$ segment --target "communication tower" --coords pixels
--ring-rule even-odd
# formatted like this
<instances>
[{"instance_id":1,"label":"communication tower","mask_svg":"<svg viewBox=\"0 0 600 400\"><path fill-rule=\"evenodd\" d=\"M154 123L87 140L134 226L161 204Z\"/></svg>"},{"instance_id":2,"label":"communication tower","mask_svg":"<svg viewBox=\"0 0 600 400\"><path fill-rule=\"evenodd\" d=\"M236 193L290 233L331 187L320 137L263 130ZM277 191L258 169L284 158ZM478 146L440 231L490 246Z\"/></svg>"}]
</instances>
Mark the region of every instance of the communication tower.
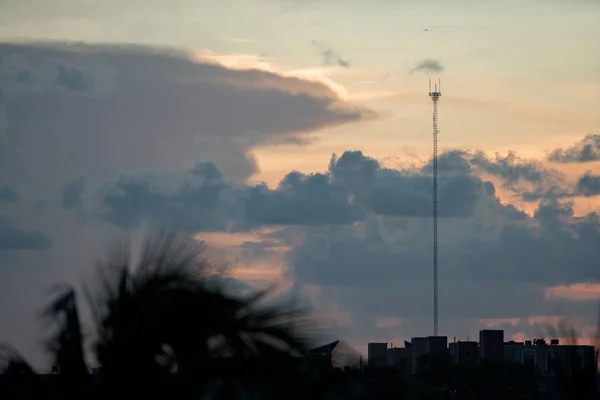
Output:
<instances>
[{"instance_id":1,"label":"communication tower","mask_svg":"<svg viewBox=\"0 0 600 400\"><path fill-rule=\"evenodd\" d=\"M438 151L437 147L438 139L438 102L441 96L441 79L438 77L438 83L434 85L433 92L432 89L431 79L429 79L429 95L433 102L433 156L432 160L433 164L433 281L434 285L433 292L434 336L438 336Z\"/></svg>"}]
</instances>

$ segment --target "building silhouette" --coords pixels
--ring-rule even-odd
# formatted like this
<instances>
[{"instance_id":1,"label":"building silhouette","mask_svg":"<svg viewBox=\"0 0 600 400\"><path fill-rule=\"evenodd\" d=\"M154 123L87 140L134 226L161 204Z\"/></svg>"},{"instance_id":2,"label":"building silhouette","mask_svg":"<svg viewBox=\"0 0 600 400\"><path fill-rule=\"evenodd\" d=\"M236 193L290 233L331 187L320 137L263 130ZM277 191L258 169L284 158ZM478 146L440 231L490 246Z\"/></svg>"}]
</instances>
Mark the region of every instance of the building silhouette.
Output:
<instances>
[{"instance_id":1,"label":"building silhouette","mask_svg":"<svg viewBox=\"0 0 600 400\"><path fill-rule=\"evenodd\" d=\"M483 362L494 361L504 361L521 364L531 369L537 374L543 376L569 375L579 371L584 371L597 373L597 358L594 346L578 345L560 345L558 338L547 341L543 339L536 339L519 342L512 341L504 342L504 330L485 330L479 332L480 341L455 341L448 343L446 336L413 337L410 342L404 341L404 347L397 348L393 347L389 348L387 343L368 343L368 363L369 369L393 368L408 373L414 374L426 368L430 368L432 363L449 361L459 366L473 366Z\"/></svg>"},{"instance_id":2,"label":"building silhouette","mask_svg":"<svg viewBox=\"0 0 600 400\"><path fill-rule=\"evenodd\" d=\"M479 356L480 360L499 360L503 359L504 349L504 330L486 330L488 329L479 331Z\"/></svg>"},{"instance_id":3,"label":"building silhouette","mask_svg":"<svg viewBox=\"0 0 600 400\"><path fill-rule=\"evenodd\" d=\"M413 374L418 372L419 368L419 360L427 354L427 337L416 337L411 339L411 371Z\"/></svg>"},{"instance_id":4,"label":"building silhouette","mask_svg":"<svg viewBox=\"0 0 600 400\"><path fill-rule=\"evenodd\" d=\"M426 338L426 353L429 354L436 354L434 355L447 354L448 352L448 342L446 336L430 336Z\"/></svg>"},{"instance_id":5,"label":"building silhouette","mask_svg":"<svg viewBox=\"0 0 600 400\"><path fill-rule=\"evenodd\" d=\"M522 364L539 374L553 376L562 374L565 375L570 375L578 371L588 371L596 369L596 356L594 346L578 345L560 345L558 340L555 339L548 343L543 339L535 339L522 342L517 342L511 341L504 343L504 359L510 361Z\"/></svg>"},{"instance_id":6,"label":"building silhouette","mask_svg":"<svg viewBox=\"0 0 600 400\"><path fill-rule=\"evenodd\" d=\"M477 364L479 358L478 351L478 342L474 341L459 341L457 342L453 342L449 344L449 352L451 359L454 364L465 366L471 366Z\"/></svg>"},{"instance_id":7,"label":"building silhouette","mask_svg":"<svg viewBox=\"0 0 600 400\"><path fill-rule=\"evenodd\" d=\"M389 366L388 345L387 341L384 343L368 343L368 369L379 369L384 368Z\"/></svg>"},{"instance_id":8,"label":"building silhouette","mask_svg":"<svg viewBox=\"0 0 600 400\"><path fill-rule=\"evenodd\" d=\"M390 367L399 370L403 372L409 372L411 369L411 353L410 342L408 347L393 347L388 349L388 362Z\"/></svg>"},{"instance_id":9,"label":"building silhouette","mask_svg":"<svg viewBox=\"0 0 600 400\"><path fill-rule=\"evenodd\" d=\"M339 339L335 341L327 344L316 348L311 350L311 354L313 358L318 360L323 365L329 367L333 367L333 354L335 349L339 343Z\"/></svg>"}]
</instances>

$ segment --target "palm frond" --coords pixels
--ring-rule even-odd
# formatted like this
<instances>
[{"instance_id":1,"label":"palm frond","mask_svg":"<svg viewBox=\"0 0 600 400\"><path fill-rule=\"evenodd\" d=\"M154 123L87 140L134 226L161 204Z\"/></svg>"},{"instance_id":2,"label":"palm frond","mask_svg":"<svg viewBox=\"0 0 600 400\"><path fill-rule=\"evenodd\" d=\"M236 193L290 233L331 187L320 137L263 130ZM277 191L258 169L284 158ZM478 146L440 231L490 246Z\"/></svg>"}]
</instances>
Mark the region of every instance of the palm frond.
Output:
<instances>
[{"instance_id":1,"label":"palm frond","mask_svg":"<svg viewBox=\"0 0 600 400\"><path fill-rule=\"evenodd\" d=\"M240 298L225 294L222 284L209 282L210 263L206 257L204 244L187 235L178 234L163 230L146 237L139 258L133 267L128 243L119 243L103 262L97 264L97 287L92 290L86 287L84 292L92 309L95 325L95 355L102 368L102 383L117 393L124 384L133 393L141 386L152 395L152 384L169 375L174 366L189 372L195 383L198 371L213 378L226 376L239 378L248 370L262 371L263 378L271 374L286 374L276 370L278 365L293 372L297 363L294 356L307 354L313 343L307 329L313 323L304 309L264 301L274 292L274 287ZM84 343L75 289L63 285L41 315L56 327L47 344L63 377L71 377L88 371L85 362ZM24 360L11 352L11 370L32 371ZM242 362L243 368L223 367L222 360L214 355L234 357L236 362ZM216 353L211 351L211 345L216 339L219 345ZM266 360L278 359L272 368Z\"/></svg>"},{"instance_id":2,"label":"palm frond","mask_svg":"<svg viewBox=\"0 0 600 400\"><path fill-rule=\"evenodd\" d=\"M16 375L21 376L32 377L36 375L34 370L21 354L12 347L6 344L0 344L0 376L3 379L8 379Z\"/></svg>"},{"instance_id":3,"label":"palm frond","mask_svg":"<svg viewBox=\"0 0 600 400\"><path fill-rule=\"evenodd\" d=\"M162 272L171 272L178 271L189 279L193 280L201 277L209 263L205 256L205 247L203 242L198 241L187 235L165 230L161 230L154 234L148 235L144 242L136 270L136 276L141 279L148 274L154 274Z\"/></svg>"},{"instance_id":4,"label":"palm frond","mask_svg":"<svg viewBox=\"0 0 600 400\"><path fill-rule=\"evenodd\" d=\"M144 241L139 259L134 269L122 251L113 252L113 260L109 260L106 265L119 266L110 268L100 266L102 281L99 297L99 312L98 336L97 355L100 360L113 366L119 365L123 366L160 369L158 363L153 362L156 357L160 357L166 344L176 352L182 347L182 342L187 342L186 346L191 352L191 339L176 341L176 335L184 337L190 336L188 332L205 333L197 329L188 329L193 315L206 308L207 304L200 278L206 264L202 258L203 246L185 235L176 234L166 231L161 231L154 235L148 235ZM201 342L203 335L195 338L196 343ZM115 253L118 259L114 260Z\"/></svg>"},{"instance_id":5,"label":"palm frond","mask_svg":"<svg viewBox=\"0 0 600 400\"><path fill-rule=\"evenodd\" d=\"M47 347L54 359L55 364L63 374L67 375L82 376L87 374L87 367L85 361L83 337L81 324L77 307L75 290L66 284L59 288L58 293L52 302L42 311L42 317L54 324L56 327L55 333L47 340Z\"/></svg>"},{"instance_id":6,"label":"palm frond","mask_svg":"<svg viewBox=\"0 0 600 400\"><path fill-rule=\"evenodd\" d=\"M257 293L241 300L230 300L229 304L224 304L224 308L229 309L229 320L224 321L224 329L221 333L225 335L225 342L221 344L220 351L245 357L262 357L271 356L275 354L293 356L306 355L314 343L308 332L310 327L314 326L315 322L308 314L306 310L279 304L270 305L260 304L261 300L271 292L272 288Z\"/></svg>"},{"instance_id":7,"label":"palm frond","mask_svg":"<svg viewBox=\"0 0 600 400\"><path fill-rule=\"evenodd\" d=\"M30 365L18 352L8 345L0 345L0 398L8 400L12 399L33 398L39 398L37 396L43 393L39 376Z\"/></svg>"}]
</instances>

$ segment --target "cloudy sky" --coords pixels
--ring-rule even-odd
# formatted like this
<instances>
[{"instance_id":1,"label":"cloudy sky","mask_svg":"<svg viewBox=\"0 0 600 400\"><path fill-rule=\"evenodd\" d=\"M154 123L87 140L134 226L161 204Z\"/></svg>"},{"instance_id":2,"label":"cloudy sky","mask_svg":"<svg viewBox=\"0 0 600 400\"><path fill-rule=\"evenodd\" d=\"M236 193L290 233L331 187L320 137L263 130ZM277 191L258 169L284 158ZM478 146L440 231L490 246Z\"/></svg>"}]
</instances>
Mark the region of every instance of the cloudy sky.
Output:
<instances>
[{"instance_id":1,"label":"cloudy sky","mask_svg":"<svg viewBox=\"0 0 600 400\"><path fill-rule=\"evenodd\" d=\"M333 335L364 351L369 340L395 342L432 333L431 202L431 101L427 95L428 78L442 78L440 109L440 333L466 340L485 327L503 328L507 337L535 337L567 315L578 325L582 342L593 336L600 289L600 219L600 47L600 2L589 0L418 1L414 0L280 0L164 1L0 0L0 341L8 341L41 364L39 310L55 282L90 280L92 265L115 237L139 237L147 226L167 225L196 234L210 245L228 277L258 287L275 281L313 306Z\"/></svg>"}]
</instances>

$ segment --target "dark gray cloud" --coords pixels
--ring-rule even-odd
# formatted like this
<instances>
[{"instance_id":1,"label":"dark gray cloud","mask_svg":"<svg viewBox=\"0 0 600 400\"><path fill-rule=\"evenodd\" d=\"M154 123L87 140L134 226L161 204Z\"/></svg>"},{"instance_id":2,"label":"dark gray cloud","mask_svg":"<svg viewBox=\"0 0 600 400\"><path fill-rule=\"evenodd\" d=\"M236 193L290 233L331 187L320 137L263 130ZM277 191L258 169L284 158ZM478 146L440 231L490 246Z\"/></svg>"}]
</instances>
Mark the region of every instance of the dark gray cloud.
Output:
<instances>
[{"instance_id":1,"label":"dark gray cloud","mask_svg":"<svg viewBox=\"0 0 600 400\"><path fill-rule=\"evenodd\" d=\"M492 158L488 157L485 153L479 151L474 153L472 157L469 158L469 162L475 167L500 178L508 185L513 185L521 183L522 181L538 183L553 179L561 175L558 171L544 169L539 162L532 160L525 160L518 157L514 152L510 152L505 156L497 154Z\"/></svg>"},{"instance_id":2,"label":"dark gray cloud","mask_svg":"<svg viewBox=\"0 0 600 400\"><path fill-rule=\"evenodd\" d=\"M193 175L204 179L210 182L222 179L223 175L221 171L211 162L198 162L190 172Z\"/></svg>"},{"instance_id":3,"label":"dark gray cloud","mask_svg":"<svg viewBox=\"0 0 600 400\"><path fill-rule=\"evenodd\" d=\"M271 190L264 186L256 186L249 189L247 201L245 205L248 220L256 227L262 224L275 225L300 224L302 225L351 223L362 218L365 212L360 205L353 204L351 200L352 193L343 185L333 182L328 174L318 174L306 175L296 172L292 172L283 179L276 190Z\"/></svg>"},{"instance_id":4,"label":"dark gray cloud","mask_svg":"<svg viewBox=\"0 0 600 400\"><path fill-rule=\"evenodd\" d=\"M65 209L70 210L80 209L83 204L82 198L81 196L85 189L85 178L79 177L68 183L64 185L61 189L61 204Z\"/></svg>"},{"instance_id":5,"label":"dark gray cloud","mask_svg":"<svg viewBox=\"0 0 600 400\"><path fill-rule=\"evenodd\" d=\"M548 203L540 205L533 217L505 218L498 227L498 221L483 221L476 216L461 223L452 220L440 221L441 227L440 240L445 275L453 279L469 276L484 281L493 281L498 283L529 282L548 284L594 279L598 276L593 261L600 256L600 248L589 245L600 238L600 222L596 215L591 214L585 218L574 221L572 208L569 204ZM431 263L429 243L430 232L404 218L388 221L389 227L381 226L376 218L366 219L364 227L344 226L337 227L338 232L315 228L314 242L308 241L293 250L292 257L298 275L310 283L326 281L330 284L358 286L395 284L401 281L403 276L408 276L412 279L429 276L429 268L422 269ZM389 237L395 230L414 229L412 233L396 238ZM460 225L469 226L470 232L463 232ZM462 236L459 243L453 235Z\"/></svg>"},{"instance_id":6,"label":"dark gray cloud","mask_svg":"<svg viewBox=\"0 0 600 400\"><path fill-rule=\"evenodd\" d=\"M532 315L555 315L590 316L596 312L594 303L584 307L580 304L546 300L545 290L548 286L598 280L597 261L600 256L600 250L596 244L600 239L600 221L595 214L576 219L569 204L547 203L540 206L532 218L521 213L516 219L514 206L505 207L488 198L478 204L478 213L469 218L440 220L440 311L442 332L465 339L469 332L474 337L484 326L476 320L486 318L525 318ZM359 225L309 227L304 233L305 240L294 246L289 255L290 274L297 283L321 288L317 304L333 304L336 312L346 313L349 320L348 331L351 336L383 339L423 335L431 329L432 290L431 227L427 219L383 218L372 215ZM403 318L404 324L388 332L377 327L380 318ZM509 328L507 335L518 332Z\"/></svg>"},{"instance_id":7,"label":"dark gray cloud","mask_svg":"<svg viewBox=\"0 0 600 400\"><path fill-rule=\"evenodd\" d=\"M443 72L445 68L443 66L440 61L431 59L425 59L416 64L409 72L410 75L417 72L434 73L439 73Z\"/></svg>"},{"instance_id":8,"label":"dark gray cloud","mask_svg":"<svg viewBox=\"0 0 600 400\"><path fill-rule=\"evenodd\" d=\"M20 201L13 203L0 202L0 214L9 216L20 229L2 220L3 247L43 247L49 244L41 234L24 229L40 229L51 237L52 249L44 252L10 252L12 258L0 256L0 292L11 301L0 300L0 323L3 327L0 340L13 342L38 360L34 318L29 319L45 301L41 296L48 286L57 281L77 282L99 254L105 241L123 233L111 224L97 224L88 214L98 209L94 195L103 182L118 181L119 176L155 171L152 176L190 169L198 159L212 163L198 166L188 176L190 180L216 180L215 171L227 178L227 184L243 181L257 171L253 148L278 144L303 145L318 130L375 117L375 113L342 101L336 92L323 83L256 70L233 70L214 62L200 62L196 56L187 52L130 46L68 44L5 43L0 45L0 186L7 185L20 195ZM180 190L178 202L162 203L158 194L153 203L142 203L132 216L120 215L115 210L137 206L125 204L137 189L139 197L156 189L148 179L141 184L124 178L106 198L115 202L114 211L105 214L125 225L131 225L148 215L155 215L166 205L165 216L173 215L191 228L215 226L224 217L185 208L185 204L210 203L216 181L199 191L194 187ZM61 206L61 188L78 176L85 177L85 192L78 196L75 189L65 204L76 208L71 213ZM120 200L115 194L125 192L130 196ZM86 203L84 209L78 209L79 197ZM228 211L227 200L219 210ZM230 218L235 221L244 219L232 214Z\"/></svg>"},{"instance_id":9,"label":"dark gray cloud","mask_svg":"<svg viewBox=\"0 0 600 400\"><path fill-rule=\"evenodd\" d=\"M313 40L311 43L311 45L317 48L321 57L321 62L323 66L337 66L347 68L350 66L350 62L342 58L339 54L329 47L323 43Z\"/></svg>"},{"instance_id":10,"label":"dark gray cloud","mask_svg":"<svg viewBox=\"0 0 600 400\"><path fill-rule=\"evenodd\" d=\"M46 196L72 177L72 170L85 177L90 186L128 170L173 170L199 158L214 162L226 176L235 180L245 179L257 170L251 148L283 143L305 144L309 135L321 128L335 126L373 117L375 113L342 102L333 90L321 83L255 70L232 70L218 64L192 61L192 55L182 52L123 46L40 44L4 44L0 46L0 81L3 118L0 178L29 198Z\"/></svg>"},{"instance_id":11,"label":"dark gray cloud","mask_svg":"<svg viewBox=\"0 0 600 400\"><path fill-rule=\"evenodd\" d=\"M11 188L10 186L6 185L5 185L0 188L0 202L14 203L14 202L18 201L20 197L18 193Z\"/></svg>"},{"instance_id":12,"label":"dark gray cloud","mask_svg":"<svg viewBox=\"0 0 600 400\"><path fill-rule=\"evenodd\" d=\"M565 149L556 149L552 151L548 157L548 161L559 163L582 163L596 161L600 161L600 134L588 134L580 141L574 145Z\"/></svg>"},{"instance_id":13,"label":"dark gray cloud","mask_svg":"<svg viewBox=\"0 0 600 400\"><path fill-rule=\"evenodd\" d=\"M385 168L376 160L358 151L349 151L332 158L327 172L307 175L292 171L274 190L265 186L232 184L207 163L192 169L206 171L195 175L190 172L176 191L162 191L158 180L137 180L139 197L130 196L130 204L142 209L149 203L153 207L137 220L183 221L190 230L245 230L267 225L285 225L279 231L262 234L259 240L240 244L242 257L251 261L281 252L281 245L290 248L287 256L289 276L301 287L315 286L322 288L317 305L335 305L338 312L346 312L351 320L347 330L352 336L371 338L382 334L377 318L387 317L410 318L401 331L408 336L422 334L429 322L431 284L431 164L400 170ZM598 279L594 261L600 257L600 222L595 213L576 219L571 203L545 199L531 217L511 204L503 204L496 198L494 185L477 177L476 172L486 170L514 187L554 176L514 156L490 158L482 154L455 150L440 155L440 207L445 203L446 211L440 221L440 292L443 304L443 325L449 334L465 337L465 326L475 334L481 327L477 318L522 318L535 314L557 315L561 313L580 315L582 310L568 304L545 301L545 290L548 286ZM105 204L106 209L120 210L114 221L135 216L133 208Z\"/></svg>"},{"instance_id":14,"label":"dark gray cloud","mask_svg":"<svg viewBox=\"0 0 600 400\"><path fill-rule=\"evenodd\" d=\"M472 159L467 151L457 150L450 150L438 156L438 170L443 173L458 174L464 174L462 175L470 174L473 170L470 163ZM433 160L429 160L425 166L423 166L421 170L426 173L433 173Z\"/></svg>"},{"instance_id":15,"label":"dark gray cloud","mask_svg":"<svg viewBox=\"0 0 600 400\"><path fill-rule=\"evenodd\" d=\"M373 187L366 202L376 214L394 216L431 217L431 177L424 175L411 176L407 177L399 174L391 174ZM474 204L482 189L482 182L475 176L456 176L442 177L439 181L438 197L440 202L439 211L439 217L466 217L472 215Z\"/></svg>"},{"instance_id":16,"label":"dark gray cloud","mask_svg":"<svg viewBox=\"0 0 600 400\"><path fill-rule=\"evenodd\" d=\"M42 231L33 231L17 228L6 216L0 215L0 251L7 250L28 250L45 249L49 248L52 244L51 240Z\"/></svg>"},{"instance_id":17,"label":"dark gray cloud","mask_svg":"<svg viewBox=\"0 0 600 400\"><path fill-rule=\"evenodd\" d=\"M596 259L600 259L600 220L595 213L575 217L572 203L545 196L531 217L511 204L503 204L496 198L494 184L479 179L477 194L468 214L460 218L441 218L440 223L440 288L443 332L465 338L469 331L474 337L483 326L477 319L494 318L526 318L532 315L569 315L585 318L595 311L592 302L587 306L556 300L546 300L545 289L550 286L598 280ZM381 168L378 162L357 152L348 152L332 159L329 169L332 182L343 183L350 193L358 193L353 204L364 204L371 211L352 224L322 224L299 227L285 227L274 233L267 234L252 246L254 253L269 254L275 239L292 248L288 255L289 273L297 285L321 288L316 305L327 305L347 317L350 323L337 331L365 339L421 335L429 329L431 308L431 219L373 212L372 204L367 202L379 182L395 182L390 187L401 187L399 176L412 177L431 172L431 162L420 168L397 171ZM442 154L439 161L442 177L459 179L453 186L458 189L460 180L484 172L500 179L506 187L525 193L524 187L562 182L563 175L531 160L524 160L514 155L488 157L482 153L455 150ZM578 182L581 189L566 188L573 193L594 192L595 176L588 174ZM380 318L405 318L403 326L388 330L377 327ZM519 332L533 334L534 324L507 326L507 336ZM402 207L407 191L399 189L392 206ZM430 216L430 201L429 197L423 203L423 216ZM426 178L422 183L426 191L432 190ZM387 173L396 178L387 181Z\"/></svg>"},{"instance_id":18,"label":"dark gray cloud","mask_svg":"<svg viewBox=\"0 0 600 400\"><path fill-rule=\"evenodd\" d=\"M576 185L576 193L588 197L600 195L600 175L593 175L590 171L581 176Z\"/></svg>"},{"instance_id":19,"label":"dark gray cloud","mask_svg":"<svg viewBox=\"0 0 600 400\"><path fill-rule=\"evenodd\" d=\"M480 151L472 153L463 152L464 156L477 171L492 175L502 181L503 188L509 190L520 197L523 201L554 200L568 198L576 195L561 171L543 166L539 161L520 158L513 152L509 152L505 155L496 154L492 158Z\"/></svg>"},{"instance_id":20,"label":"dark gray cloud","mask_svg":"<svg viewBox=\"0 0 600 400\"><path fill-rule=\"evenodd\" d=\"M525 201L553 200L569 198L580 195L566 179L561 171L547 167L537 160L521 158L511 151L505 155L497 154L490 156L481 151L451 150L441 155L438 162L440 170L460 174L483 174L490 175L500 180L502 188L510 191ZM490 182L483 182L485 191L491 196L495 195L495 186ZM421 170L431 173L432 169L431 159Z\"/></svg>"},{"instance_id":21,"label":"dark gray cloud","mask_svg":"<svg viewBox=\"0 0 600 400\"><path fill-rule=\"evenodd\" d=\"M0 81L5 99L11 95L17 94L38 93L45 90L56 90L62 92L84 92L90 94L105 94L114 89L114 82L116 70L101 60L91 60L80 52L70 50L59 44L55 46L57 51L72 55L68 58L62 57L52 58L52 56L46 57L42 54L31 54L32 50L40 46L30 45L12 45L4 43L0 52L2 63L0 67ZM78 60L79 66L73 64L74 55L84 55ZM23 54L23 49L27 49L28 55ZM44 46L47 51L49 46ZM43 58L35 58L39 55Z\"/></svg>"},{"instance_id":22,"label":"dark gray cloud","mask_svg":"<svg viewBox=\"0 0 600 400\"><path fill-rule=\"evenodd\" d=\"M49 204L49 200L47 199L38 199L40 200L36 200L33 204L33 209L37 212L42 212L47 208Z\"/></svg>"},{"instance_id":23,"label":"dark gray cloud","mask_svg":"<svg viewBox=\"0 0 600 400\"><path fill-rule=\"evenodd\" d=\"M102 207L100 211L103 219L122 228L130 229L139 227L144 223L149 221L164 225L171 225L175 228L191 231L226 231L233 232L247 229L245 223L241 200L244 197L239 194L242 189L228 181L208 181L202 180L195 182L191 179L171 194L157 189L157 180L152 178L145 178L121 177L118 181L101 189L100 194Z\"/></svg>"},{"instance_id":24,"label":"dark gray cloud","mask_svg":"<svg viewBox=\"0 0 600 400\"><path fill-rule=\"evenodd\" d=\"M588 171L575 182L569 182L561 171L545 167L540 161L523 159L511 152L504 156L497 154L493 157L489 157L485 153L478 151L473 153L457 150L454 152L459 155L458 159L465 163L469 169L471 165L477 171L492 175L501 180L503 188L508 189L525 201L534 202L542 200L547 201L553 201L572 198L581 196L590 197L600 194L600 178ZM431 162L425 167L431 170ZM448 168L460 168L449 165ZM441 159L440 162L449 162Z\"/></svg>"},{"instance_id":25,"label":"dark gray cloud","mask_svg":"<svg viewBox=\"0 0 600 400\"><path fill-rule=\"evenodd\" d=\"M540 185L531 190L524 189L518 190L522 200L529 202L534 202L542 200L556 200L572 198L581 195L576 192L564 187L553 185L549 187L545 187Z\"/></svg>"},{"instance_id":26,"label":"dark gray cloud","mask_svg":"<svg viewBox=\"0 0 600 400\"><path fill-rule=\"evenodd\" d=\"M93 87L94 83L93 76L86 76L84 72L76 68L71 68L60 65L58 68L58 75L56 79L56 84L69 90L77 92L85 92L90 91Z\"/></svg>"},{"instance_id":27,"label":"dark gray cloud","mask_svg":"<svg viewBox=\"0 0 600 400\"><path fill-rule=\"evenodd\" d=\"M362 152L354 151L345 153L338 159L335 155L330 164L330 173L334 182L340 182L347 186L358 203L362 203L377 214L393 216L422 217L431 215L432 181L430 163L419 170L396 170L382 167L377 161L369 157L364 156ZM441 154L439 161L439 183L440 217L463 217L471 214L474 204L479 196L483 194L483 183L479 178L471 174L467 162L456 152Z\"/></svg>"},{"instance_id":28,"label":"dark gray cloud","mask_svg":"<svg viewBox=\"0 0 600 400\"><path fill-rule=\"evenodd\" d=\"M1 203L0 226L0 247L27 249L51 247L51 251L9 252L12 258L0 256L0 292L11 299L0 303L0 320L6 328L1 337L17 344L30 356L36 346L32 325L23 315L34 315L45 299L34 296L56 281L76 281L92 265L103 239L118 237L121 226L134 236L145 223L176 226L187 231L248 231L266 225L285 226L241 245L243 258L253 260L287 250L288 271L298 287L321 287L316 306L348 313L351 322L336 331L367 341L387 335L420 335L430 330L431 296L431 163L404 169L385 168L376 160L354 150L332 158L328 170L315 174L289 173L276 188L240 183L256 169L251 149L278 143L305 143L306 132L371 117L371 112L341 105L336 95L324 85L257 71L233 71L218 65L191 62L187 54L109 46L1 45L0 63L2 156L0 160L0 180L22 197L15 204ZM514 155L489 157L481 153L457 150L440 155L440 284L442 332L462 338L477 331L476 318L507 318L537 314L580 314L585 311L567 303L544 301L544 291L547 285L597 280L599 225L597 215L575 216L572 207L557 193L594 193L595 174L568 187L561 174ZM479 174L493 175L516 194L538 193L542 202L532 217L497 198L495 186ZM85 177L85 191L72 186L71 213L61 207L60 188L76 175ZM396 333L377 328L378 317L410 318ZM77 217L82 211L103 221L88 218L85 225ZM32 228L41 228L51 236L51 240Z\"/></svg>"},{"instance_id":29,"label":"dark gray cloud","mask_svg":"<svg viewBox=\"0 0 600 400\"><path fill-rule=\"evenodd\" d=\"M156 177L123 177L113 184L107 185L99 195L102 207L99 211L105 220L124 228L135 228L147 221L174 224L180 228L192 231L243 231L266 225L315 225L348 224L362 220L370 213L390 216L427 217L431 215L431 174L427 169L406 171L384 168L376 160L356 151L347 151L339 157L333 155L328 172L304 175L298 172L290 172L274 190L263 184L242 185L223 179L219 170L211 163L199 163L189 172L179 177L180 185L170 192L160 189L160 179ZM441 217L467 217L471 215L479 197L493 193L493 185L489 182L484 183L460 162L458 153L441 156L440 168L439 199Z\"/></svg>"},{"instance_id":30,"label":"dark gray cloud","mask_svg":"<svg viewBox=\"0 0 600 400\"><path fill-rule=\"evenodd\" d=\"M580 176L574 184L561 186L553 185L548 187L538 186L535 190L529 191L523 191L522 198L527 201L570 199L576 197L592 197L600 195L600 176L596 175L589 171Z\"/></svg>"}]
</instances>

